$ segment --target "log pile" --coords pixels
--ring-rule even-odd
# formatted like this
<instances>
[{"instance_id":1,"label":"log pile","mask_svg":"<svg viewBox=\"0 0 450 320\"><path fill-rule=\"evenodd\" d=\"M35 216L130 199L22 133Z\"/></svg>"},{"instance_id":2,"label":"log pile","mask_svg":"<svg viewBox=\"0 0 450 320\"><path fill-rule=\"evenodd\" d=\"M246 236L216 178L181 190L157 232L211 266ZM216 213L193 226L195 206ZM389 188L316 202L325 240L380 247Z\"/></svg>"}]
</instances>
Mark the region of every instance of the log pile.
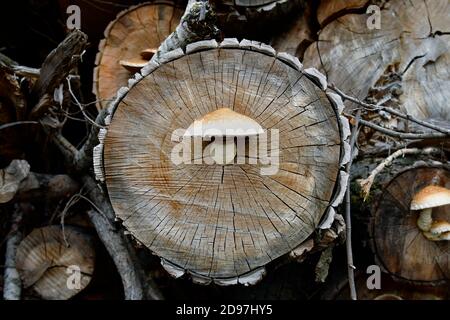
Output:
<instances>
[{"instance_id":1,"label":"log pile","mask_svg":"<svg viewBox=\"0 0 450 320\"><path fill-rule=\"evenodd\" d=\"M450 113L448 107L450 80L448 70L450 21L448 0L319 0L152 1L133 5L124 0L111 9L103 1L95 10L106 10L103 24L90 15L80 30L66 31L39 65L30 66L9 47L0 53L0 239L3 270L0 283L3 299L94 299L107 296L132 300L200 297L362 299L373 300L448 299L450 275ZM381 289L371 290L367 285L366 268L379 266ZM66 1L58 1L64 20ZM99 29L105 32L96 38Z\"/></svg>"}]
</instances>

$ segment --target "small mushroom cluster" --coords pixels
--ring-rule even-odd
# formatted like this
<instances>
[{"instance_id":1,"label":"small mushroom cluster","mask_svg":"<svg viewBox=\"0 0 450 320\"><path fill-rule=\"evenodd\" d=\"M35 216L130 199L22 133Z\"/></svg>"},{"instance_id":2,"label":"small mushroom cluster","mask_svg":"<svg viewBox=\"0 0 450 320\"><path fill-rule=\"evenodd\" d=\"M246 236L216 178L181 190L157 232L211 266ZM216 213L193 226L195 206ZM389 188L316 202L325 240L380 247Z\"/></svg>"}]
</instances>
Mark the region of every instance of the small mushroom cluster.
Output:
<instances>
[{"instance_id":1,"label":"small mushroom cluster","mask_svg":"<svg viewBox=\"0 0 450 320\"><path fill-rule=\"evenodd\" d=\"M121 60L120 59L119 64L129 71L135 73L137 72L148 63L153 56L157 51L157 49L155 48L149 48L142 51L141 50L140 56L133 59L127 60Z\"/></svg>"},{"instance_id":2,"label":"small mushroom cluster","mask_svg":"<svg viewBox=\"0 0 450 320\"><path fill-rule=\"evenodd\" d=\"M237 146L234 138L242 138L259 135L264 132L263 128L254 120L246 116L227 108L220 108L205 115L201 118L195 121L189 126L184 135L185 138L204 138L209 140L215 138L210 144L208 144L203 152L204 155L208 155L218 164L223 165L232 164L237 154Z\"/></svg>"},{"instance_id":3,"label":"small mushroom cluster","mask_svg":"<svg viewBox=\"0 0 450 320\"><path fill-rule=\"evenodd\" d=\"M422 189L414 195L410 208L412 210L421 210L417 222L418 227L426 238L432 241L450 240L450 223L442 220L433 220L432 212L433 208L448 205L450 204L450 190L439 186L430 185Z\"/></svg>"}]
</instances>

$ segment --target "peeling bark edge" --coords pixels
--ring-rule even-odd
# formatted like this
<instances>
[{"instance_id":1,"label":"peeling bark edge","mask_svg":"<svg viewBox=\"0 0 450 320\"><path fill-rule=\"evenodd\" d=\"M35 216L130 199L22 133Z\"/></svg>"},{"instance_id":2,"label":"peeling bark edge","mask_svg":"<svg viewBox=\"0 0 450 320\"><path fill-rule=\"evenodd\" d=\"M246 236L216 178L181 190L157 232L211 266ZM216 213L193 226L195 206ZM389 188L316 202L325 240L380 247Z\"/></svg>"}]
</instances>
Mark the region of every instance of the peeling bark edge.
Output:
<instances>
[{"instance_id":1,"label":"peeling bark edge","mask_svg":"<svg viewBox=\"0 0 450 320\"><path fill-rule=\"evenodd\" d=\"M194 283L202 285L208 285L212 283L222 286L227 286L241 284L245 286L255 285L263 279L266 274L266 270L265 267L261 267L251 270L251 271L236 277L224 278L213 278L205 276L189 270L186 270L178 266L163 258L161 258L161 264L163 267L170 275L176 279L180 278L185 275L188 274L193 282Z\"/></svg>"},{"instance_id":2,"label":"peeling bark edge","mask_svg":"<svg viewBox=\"0 0 450 320\"><path fill-rule=\"evenodd\" d=\"M271 46L260 42L244 39L240 42L235 38L226 38L218 44L216 40L204 40L191 43L187 45L185 50L180 48L160 54L158 59L152 60L128 81L128 87L123 87L118 90L115 100L109 106L106 126L110 124L116 109L126 95L135 85L162 65L171 62L187 55L201 51L217 49L237 49L253 51L276 58L304 75L326 94L336 114L341 140L340 168L344 166L350 160L350 146L348 141L350 134L350 129L348 119L341 115L343 110L339 96L330 98L327 88L327 81L325 76L316 69L310 68L305 70L298 58L284 52L277 53ZM236 284L251 285L258 283L266 273L266 268L262 266L252 270L248 273L236 277L224 278L211 278L180 267L161 257L161 264L166 271L176 279L188 274L194 283L206 285L213 283L223 286ZM330 203L322 217L322 221L319 225L319 229L325 229L334 222L336 207L342 203L348 183L348 174L341 169L338 174L335 190L331 198ZM97 166L96 179L104 183L105 177L103 163L103 140L108 132L105 128L99 137L100 144L96 148L94 167Z\"/></svg>"}]
</instances>

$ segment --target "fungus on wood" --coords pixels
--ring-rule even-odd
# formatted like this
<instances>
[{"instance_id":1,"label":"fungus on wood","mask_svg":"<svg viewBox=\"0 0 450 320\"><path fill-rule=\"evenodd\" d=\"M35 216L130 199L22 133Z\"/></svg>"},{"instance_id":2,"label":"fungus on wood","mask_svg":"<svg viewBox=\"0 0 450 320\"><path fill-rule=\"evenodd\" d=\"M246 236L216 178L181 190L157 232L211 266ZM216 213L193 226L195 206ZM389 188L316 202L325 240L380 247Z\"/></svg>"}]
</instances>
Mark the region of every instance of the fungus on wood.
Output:
<instances>
[{"instance_id":1,"label":"fungus on wood","mask_svg":"<svg viewBox=\"0 0 450 320\"><path fill-rule=\"evenodd\" d=\"M164 40L168 36L174 31L178 24L184 11L168 1L157 1L153 3L146 3L134 6L118 14L117 18L109 24L104 33L105 39L100 42L99 47L99 51L96 58L96 67L94 71L94 77L93 92L99 101L98 106L99 110L105 108L109 100L113 98L119 88L126 85L129 78L151 59L152 55Z\"/></svg>"},{"instance_id":2,"label":"fungus on wood","mask_svg":"<svg viewBox=\"0 0 450 320\"><path fill-rule=\"evenodd\" d=\"M398 279L419 283L436 283L448 280L450 276L450 243L447 238L448 226L450 222L450 206L447 199L450 187L450 171L443 167L418 167L402 172L395 177L385 187L371 221L371 229L376 257L382 267L389 273Z\"/></svg>"},{"instance_id":3,"label":"fungus on wood","mask_svg":"<svg viewBox=\"0 0 450 320\"><path fill-rule=\"evenodd\" d=\"M214 40L196 42L187 46L185 53L180 48L162 55L158 62L148 64L130 83L130 87L119 90L116 100L109 109L111 116L107 118L108 129L100 132L100 144L95 148L94 163L98 180L106 182L109 196L117 216L132 235L162 259L163 266L177 278L188 272L195 282L206 284L213 282L223 285L256 283L265 273L265 265L297 248L315 231L322 219L328 220L343 197L348 175L340 168L349 160L348 121L340 115L342 100L327 94L325 77L313 69L304 70L298 59L284 53L277 53L270 46L249 40L226 39L219 44ZM218 157L208 147L220 148L220 139L226 139L225 148L220 151L224 158ZM204 128L213 130L206 135ZM202 155L194 158L192 154Z\"/></svg>"},{"instance_id":4,"label":"fungus on wood","mask_svg":"<svg viewBox=\"0 0 450 320\"><path fill-rule=\"evenodd\" d=\"M59 226L49 226L41 228L34 229L20 244L17 250L16 261L16 266L21 276L24 287L27 288L31 287L41 298L48 300L65 300L71 298L85 288L91 280L94 268L95 256L94 246L92 237L79 228L67 226L63 229Z\"/></svg>"},{"instance_id":5,"label":"fungus on wood","mask_svg":"<svg viewBox=\"0 0 450 320\"><path fill-rule=\"evenodd\" d=\"M359 99L374 103L381 102L421 119L434 119L449 120L448 103L450 91L441 89L450 86L450 77L447 71L450 57L449 40L450 21L448 15L450 4L447 0L414 0L410 1L392 0L381 7L379 21L381 26L371 25L370 14L366 14L366 10L344 11L337 15L332 16L320 31L317 41L311 44L306 51L303 62L305 66L315 67L328 76L329 81L345 92ZM355 2L360 1L345 1L346 5ZM318 15L320 19L320 15L321 6Z\"/></svg>"}]
</instances>

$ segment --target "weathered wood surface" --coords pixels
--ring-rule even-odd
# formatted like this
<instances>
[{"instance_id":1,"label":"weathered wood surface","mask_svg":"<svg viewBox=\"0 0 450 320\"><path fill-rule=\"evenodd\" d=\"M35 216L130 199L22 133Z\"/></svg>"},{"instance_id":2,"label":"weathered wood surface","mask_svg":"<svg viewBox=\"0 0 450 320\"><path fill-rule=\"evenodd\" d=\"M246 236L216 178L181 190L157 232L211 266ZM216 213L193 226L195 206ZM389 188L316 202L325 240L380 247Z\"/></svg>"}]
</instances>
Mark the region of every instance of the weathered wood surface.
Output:
<instances>
[{"instance_id":1,"label":"weathered wood surface","mask_svg":"<svg viewBox=\"0 0 450 320\"><path fill-rule=\"evenodd\" d=\"M157 49L160 45L176 28L184 11L168 1L157 1L154 3L147 3L138 5L130 8L118 14L117 18L109 24L104 33L105 39L100 42L99 47L99 51L96 58L96 66L94 73L93 93L97 96L99 109L105 108L109 100L113 98L119 88L126 85L128 80L134 74L120 65L120 60L132 60L141 57L141 52L146 49L153 48Z\"/></svg>"},{"instance_id":2,"label":"weathered wood surface","mask_svg":"<svg viewBox=\"0 0 450 320\"><path fill-rule=\"evenodd\" d=\"M320 26L324 26L338 17L346 14L356 12L365 7L369 2L369 0L320 0L320 3L317 9L317 19Z\"/></svg>"},{"instance_id":3,"label":"weathered wood surface","mask_svg":"<svg viewBox=\"0 0 450 320\"><path fill-rule=\"evenodd\" d=\"M418 211L410 211L410 205L413 195L428 185L437 185L450 188L450 171L444 168L418 167L403 172L398 175L385 187L371 221L371 230L373 245L378 263L388 272L399 279L418 283L429 282L436 282L448 280L450 276L450 241L432 241L427 239L417 226ZM450 206L444 206L433 209L433 218L439 220L450 221Z\"/></svg>"},{"instance_id":4,"label":"weathered wood surface","mask_svg":"<svg viewBox=\"0 0 450 320\"><path fill-rule=\"evenodd\" d=\"M114 114L106 136L101 139L97 162L104 165L106 183L111 201L118 218L137 239L163 259L163 265L179 277L187 270L197 282L208 283L213 279L219 284L254 283L264 274L263 265L296 248L315 230L332 201L334 207L341 202L347 178L339 169L348 157L344 145L349 133L347 121L339 116L340 111L330 102L313 70L303 70L297 59L285 54L275 55L275 51L268 46L245 40L239 44L235 39L225 39L218 49L215 41L198 42L187 47L187 55L181 50L170 52L156 64L151 64L140 71L143 75L130 82L130 89L121 89L110 111ZM255 119L266 129L280 129L280 165L278 173L269 177L260 174L261 165L239 165L173 164L170 158L175 143L170 140L174 129L186 128L196 119L223 106Z\"/></svg>"},{"instance_id":5,"label":"weathered wood surface","mask_svg":"<svg viewBox=\"0 0 450 320\"><path fill-rule=\"evenodd\" d=\"M33 98L32 104L36 104L31 111L30 117L36 119L44 115L48 110L52 103L39 103L39 99L44 99L47 94L53 96L55 89L65 82L68 75L81 59L85 49L87 46L87 36L82 32L78 30L74 30L47 56L41 67L38 79L34 85L32 90Z\"/></svg>"},{"instance_id":6,"label":"weathered wood surface","mask_svg":"<svg viewBox=\"0 0 450 320\"><path fill-rule=\"evenodd\" d=\"M448 15L450 4L449 0L414 0L410 1L392 0L381 8L380 29L369 29L366 24L369 17L364 10L354 14L350 12L331 21L320 31L317 41L310 45L305 54L303 63L307 66L314 66L328 76L329 80L342 90L362 100L367 98L372 102L386 101L389 106L399 109L421 119L430 118L448 120L450 116L448 109L449 91L444 89L450 87L450 77L448 72L450 39L448 33L450 26Z\"/></svg>"},{"instance_id":7,"label":"weathered wood surface","mask_svg":"<svg viewBox=\"0 0 450 320\"><path fill-rule=\"evenodd\" d=\"M21 276L25 288L30 287L44 299L51 300L63 300L68 299L78 293L88 285L91 279L94 270L95 256L94 244L91 236L83 232L82 229L67 226L63 229L59 226L48 226L42 228L34 229L20 244L17 250L16 262L16 266ZM79 286L75 283L76 287L69 287L66 283L71 283L68 279L75 269L68 273L68 268L78 267L80 279Z\"/></svg>"}]
</instances>

